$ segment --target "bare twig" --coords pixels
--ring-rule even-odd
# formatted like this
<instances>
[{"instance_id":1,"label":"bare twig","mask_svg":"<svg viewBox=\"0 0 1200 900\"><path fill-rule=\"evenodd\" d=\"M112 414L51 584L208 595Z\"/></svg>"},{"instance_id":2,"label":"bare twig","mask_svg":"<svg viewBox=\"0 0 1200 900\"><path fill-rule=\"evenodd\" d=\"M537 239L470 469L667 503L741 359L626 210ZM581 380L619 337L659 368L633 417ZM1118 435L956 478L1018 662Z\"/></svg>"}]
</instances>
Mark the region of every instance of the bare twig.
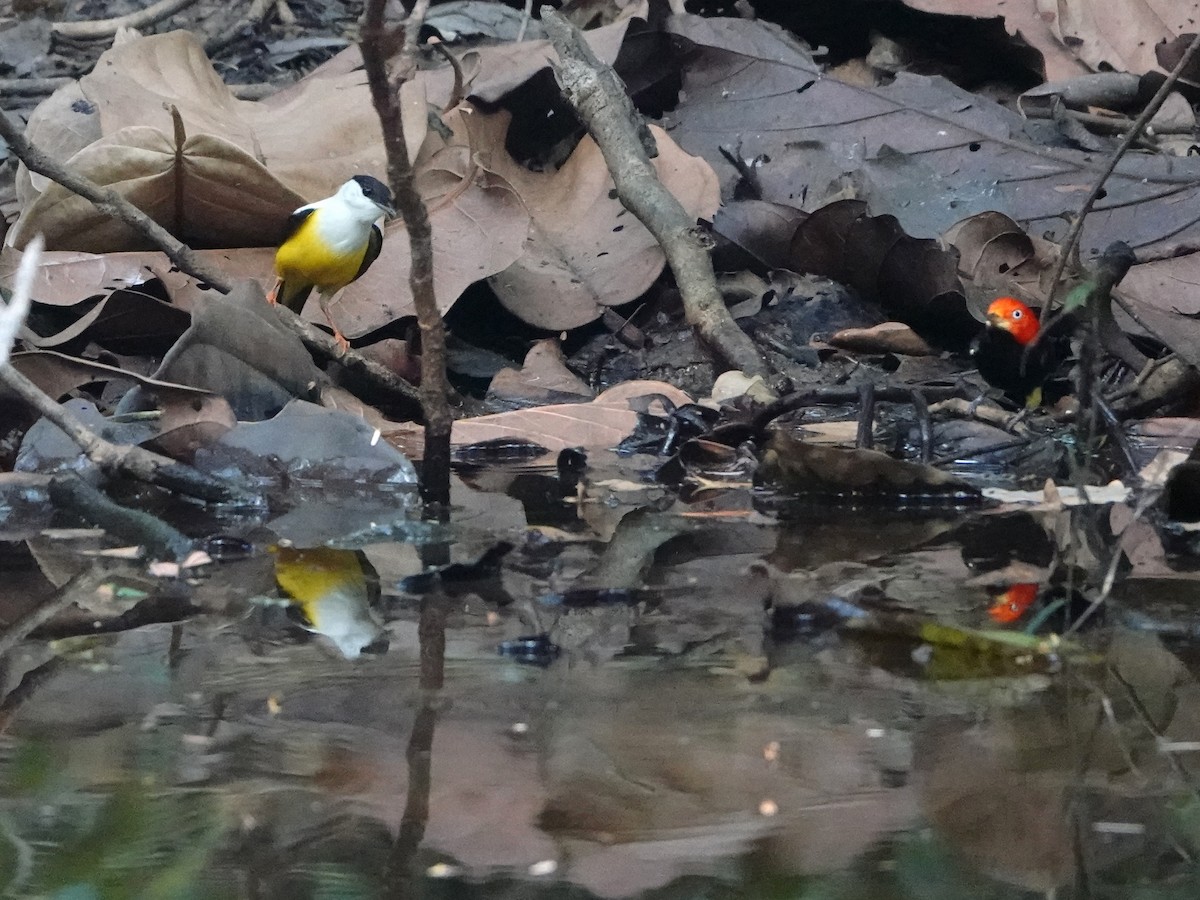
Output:
<instances>
[{"instance_id":1,"label":"bare twig","mask_svg":"<svg viewBox=\"0 0 1200 900\"><path fill-rule=\"evenodd\" d=\"M876 388L873 382L863 382L858 388L860 411L857 424L856 439L856 449L873 449L873 431L875 415L876 395Z\"/></svg>"},{"instance_id":2,"label":"bare twig","mask_svg":"<svg viewBox=\"0 0 1200 900\"><path fill-rule=\"evenodd\" d=\"M419 402L419 393L418 389L382 364L352 349L342 349L332 335L306 320L281 304L272 307L280 321L310 349L328 358L335 359L339 365L363 378L384 391L401 396L410 401Z\"/></svg>"},{"instance_id":3,"label":"bare twig","mask_svg":"<svg viewBox=\"0 0 1200 900\"><path fill-rule=\"evenodd\" d=\"M123 27L140 28L153 24L174 14L193 4L196 0L161 0L140 11L117 17L99 20L71 22L60 22L51 26L52 33L60 37L84 40L110 38Z\"/></svg>"},{"instance_id":4,"label":"bare twig","mask_svg":"<svg viewBox=\"0 0 1200 900\"><path fill-rule=\"evenodd\" d=\"M405 37L402 53L405 64L415 60L419 45L419 33L427 15L431 0L416 0L404 23ZM382 32L382 17L379 25Z\"/></svg>"},{"instance_id":5,"label":"bare twig","mask_svg":"<svg viewBox=\"0 0 1200 900\"><path fill-rule=\"evenodd\" d=\"M753 375L770 375L768 367L755 346L733 321L717 287L708 249L692 218L659 179L651 161L654 139L612 68L599 61L573 25L549 6L542 6L541 19L560 59L557 70L564 96L578 114L604 156L622 204L642 222L663 248L680 290L687 318L703 340L729 365Z\"/></svg>"},{"instance_id":6,"label":"bare twig","mask_svg":"<svg viewBox=\"0 0 1200 900\"><path fill-rule=\"evenodd\" d=\"M183 271L205 282L222 293L229 293L230 284L225 275L203 263L191 249L114 190L102 187L72 171L29 142L5 112L0 111L0 135L7 143L10 149L30 170L46 176L74 193L88 200L102 212L127 224L160 249Z\"/></svg>"},{"instance_id":7,"label":"bare twig","mask_svg":"<svg viewBox=\"0 0 1200 900\"><path fill-rule=\"evenodd\" d=\"M412 161L408 158L398 97L399 85L391 83L387 73L385 48L387 39L383 18L385 0L368 0L364 17L361 51L374 105L380 120L387 154L389 182L409 237L411 264L409 280L422 340L420 397L425 419L424 457L421 484L423 498L427 503L444 508L449 505L450 443L452 423L445 366L445 331L434 293L432 239L432 228L427 208L417 189ZM405 23L405 43L401 62L409 71L414 67L419 31L428 7L428 0L418 0Z\"/></svg>"},{"instance_id":8,"label":"bare twig","mask_svg":"<svg viewBox=\"0 0 1200 900\"><path fill-rule=\"evenodd\" d=\"M1096 181L1080 209L1063 242L1062 251L1054 269L1047 306L1047 311L1052 310L1064 271L1078 244L1086 217L1099 198L1109 177L1113 174L1119 162L1141 135L1147 125L1164 103L1179 79L1182 72L1200 49L1200 34L1197 34L1180 59L1143 111L1135 120L1111 156L1103 172ZM1048 329L1043 325L1042 334Z\"/></svg>"},{"instance_id":9,"label":"bare twig","mask_svg":"<svg viewBox=\"0 0 1200 900\"><path fill-rule=\"evenodd\" d=\"M531 19L533 0L525 0L524 5L521 22L515 42L520 42L524 40L529 23Z\"/></svg>"}]
</instances>

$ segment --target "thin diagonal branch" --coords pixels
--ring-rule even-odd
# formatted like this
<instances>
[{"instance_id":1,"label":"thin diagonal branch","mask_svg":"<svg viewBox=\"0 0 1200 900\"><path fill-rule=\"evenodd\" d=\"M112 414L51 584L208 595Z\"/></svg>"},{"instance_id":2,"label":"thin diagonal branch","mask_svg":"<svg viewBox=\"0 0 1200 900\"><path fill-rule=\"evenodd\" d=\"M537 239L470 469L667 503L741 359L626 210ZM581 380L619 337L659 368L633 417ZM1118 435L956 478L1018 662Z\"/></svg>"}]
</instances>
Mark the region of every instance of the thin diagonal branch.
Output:
<instances>
[{"instance_id":1,"label":"thin diagonal branch","mask_svg":"<svg viewBox=\"0 0 1200 900\"><path fill-rule=\"evenodd\" d=\"M27 168L48 178L89 201L102 212L128 225L164 252L179 269L208 284L222 293L230 292L230 283L224 274L202 262L193 250L114 190L103 187L71 170L28 141L22 132L4 112L0 110L0 134L11 150Z\"/></svg>"},{"instance_id":2,"label":"thin diagonal branch","mask_svg":"<svg viewBox=\"0 0 1200 900\"><path fill-rule=\"evenodd\" d=\"M1096 181L1080 209L1064 240L1062 252L1053 273L1047 307L1047 312L1052 308L1065 269L1078 244L1085 220L1100 196L1108 179L1113 173L1120 161L1141 135L1151 119L1161 108L1185 69L1200 49L1200 34L1197 34L1158 90L1142 112L1134 121L1111 156L1103 172ZM1048 330L1044 325L1042 334Z\"/></svg>"}]
</instances>

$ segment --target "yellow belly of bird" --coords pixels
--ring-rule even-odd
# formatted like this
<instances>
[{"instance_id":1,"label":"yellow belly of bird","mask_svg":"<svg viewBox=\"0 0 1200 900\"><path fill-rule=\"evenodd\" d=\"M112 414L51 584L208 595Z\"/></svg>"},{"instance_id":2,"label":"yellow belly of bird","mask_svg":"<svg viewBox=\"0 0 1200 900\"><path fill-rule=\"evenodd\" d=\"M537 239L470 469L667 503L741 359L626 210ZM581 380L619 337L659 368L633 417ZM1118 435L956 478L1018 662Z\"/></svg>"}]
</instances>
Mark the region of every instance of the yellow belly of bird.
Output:
<instances>
[{"instance_id":1,"label":"yellow belly of bird","mask_svg":"<svg viewBox=\"0 0 1200 900\"><path fill-rule=\"evenodd\" d=\"M290 238L277 251L275 262L276 275L284 281L289 294L313 285L319 292L329 294L341 289L354 280L360 268L368 246L367 242L350 252L340 251L332 247L320 237L315 222L316 216L310 216Z\"/></svg>"}]
</instances>

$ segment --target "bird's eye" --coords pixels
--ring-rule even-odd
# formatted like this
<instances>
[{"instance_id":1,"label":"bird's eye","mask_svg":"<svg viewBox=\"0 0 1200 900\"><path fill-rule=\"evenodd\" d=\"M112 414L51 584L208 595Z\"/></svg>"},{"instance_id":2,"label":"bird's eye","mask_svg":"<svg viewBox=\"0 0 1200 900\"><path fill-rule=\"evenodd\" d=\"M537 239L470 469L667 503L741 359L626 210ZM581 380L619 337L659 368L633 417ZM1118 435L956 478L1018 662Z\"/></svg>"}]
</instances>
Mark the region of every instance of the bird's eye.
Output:
<instances>
[{"instance_id":1,"label":"bird's eye","mask_svg":"<svg viewBox=\"0 0 1200 900\"><path fill-rule=\"evenodd\" d=\"M1014 320L1022 318L1023 314L1021 310L1016 309L1011 312L1011 316Z\"/></svg>"}]
</instances>

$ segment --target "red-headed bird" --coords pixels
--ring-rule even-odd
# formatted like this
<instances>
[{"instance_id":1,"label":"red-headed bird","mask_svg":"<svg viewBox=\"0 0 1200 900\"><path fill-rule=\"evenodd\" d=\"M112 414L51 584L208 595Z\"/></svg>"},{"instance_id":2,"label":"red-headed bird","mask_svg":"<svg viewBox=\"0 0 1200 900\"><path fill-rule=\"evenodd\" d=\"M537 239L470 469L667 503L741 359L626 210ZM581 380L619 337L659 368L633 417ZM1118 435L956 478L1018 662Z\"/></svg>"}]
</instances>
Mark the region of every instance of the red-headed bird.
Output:
<instances>
[{"instance_id":1,"label":"red-headed bird","mask_svg":"<svg viewBox=\"0 0 1200 900\"><path fill-rule=\"evenodd\" d=\"M1040 341L1027 353L1041 330L1037 313L1022 301L1012 297L1000 297L988 306L986 327L971 344L970 353L981 375L987 383L999 389L1019 407L1035 408L1041 405L1045 381L1065 356L1061 342Z\"/></svg>"}]
</instances>

